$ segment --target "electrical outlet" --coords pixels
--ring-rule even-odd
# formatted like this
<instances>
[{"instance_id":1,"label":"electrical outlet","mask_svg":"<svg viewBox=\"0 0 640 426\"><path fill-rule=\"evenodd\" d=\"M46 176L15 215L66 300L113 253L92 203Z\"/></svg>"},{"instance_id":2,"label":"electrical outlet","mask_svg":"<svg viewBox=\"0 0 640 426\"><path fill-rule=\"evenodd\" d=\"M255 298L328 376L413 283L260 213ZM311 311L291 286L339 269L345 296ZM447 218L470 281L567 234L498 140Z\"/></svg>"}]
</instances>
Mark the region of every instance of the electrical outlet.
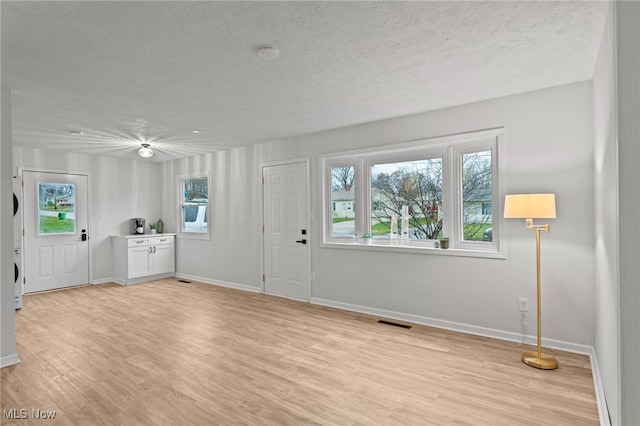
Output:
<instances>
[{"instance_id":1,"label":"electrical outlet","mask_svg":"<svg viewBox=\"0 0 640 426\"><path fill-rule=\"evenodd\" d=\"M519 300L519 311L522 312L529 312L529 309L528 298L520 297Z\"/></svg>"}]
</instances>

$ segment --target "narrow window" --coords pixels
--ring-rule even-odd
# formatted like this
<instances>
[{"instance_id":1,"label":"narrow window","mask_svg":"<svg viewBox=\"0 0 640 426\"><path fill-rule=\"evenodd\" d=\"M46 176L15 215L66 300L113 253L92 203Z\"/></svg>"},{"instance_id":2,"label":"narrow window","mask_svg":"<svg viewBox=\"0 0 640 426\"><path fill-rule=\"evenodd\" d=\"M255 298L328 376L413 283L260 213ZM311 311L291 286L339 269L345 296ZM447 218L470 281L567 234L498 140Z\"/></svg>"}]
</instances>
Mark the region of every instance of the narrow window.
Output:
<instances>
[{"instance_id":1,"label":"narrow window","mask_svg":"<svg viewBox=\"0 0 640 426\"><path fill-rule=\"evenodd\" d=\"M182 218L181 231L184 233L193 233L206 234L208 231L208 181L207 177L198 177L196 178L188 178L182 180Z\"/></svg>"},{"instance_id":2,"label":"narrow window","mask_svg":"<svg viewBox=\"0 0 640 426\"><path fill-rule=\"evenodd\" d=\"M355 166L350 165L331 167L331 228L330 235L333 237L353 237L355 230L355 191L354 187L355 179Z\"/></svg>"},{"instance_id":3,"label":"narrow window","mask_svg":"<svg viewBox=\"0 0 640 426\"><path fill-rule=\"evenodd\" d=\"M492 241L492 201L493 197L492 180L492 155L491 150L487 150L462 154L462 173L463 231L463 241Z\"/></svg>"}]
</instances>

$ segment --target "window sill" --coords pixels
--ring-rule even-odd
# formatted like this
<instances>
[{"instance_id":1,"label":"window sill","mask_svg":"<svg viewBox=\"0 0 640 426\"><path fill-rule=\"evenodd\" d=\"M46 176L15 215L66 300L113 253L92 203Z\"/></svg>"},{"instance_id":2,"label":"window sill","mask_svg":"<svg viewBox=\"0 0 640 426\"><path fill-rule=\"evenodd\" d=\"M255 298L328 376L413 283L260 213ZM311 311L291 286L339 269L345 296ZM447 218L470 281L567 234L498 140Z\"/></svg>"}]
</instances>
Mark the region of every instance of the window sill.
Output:
<instances>
[{"instance_id":1,"label":"window sill","mask_svg":"<svg viewBox=\"0 0 640 426\"><path fill-rule=\"evenodd\" d=\"M472 257L479 258L502 259L507 259L503 253L496 251L490 251L454 248L444 249L426 246L409 245L401 240L392 242L388 240L374 240L369 243L352 241L333 241L321 243L321 247L326 248L331 248L355 250L396 252L399 253L414 253L443 256Z\"/></svg>"}]
</instances>

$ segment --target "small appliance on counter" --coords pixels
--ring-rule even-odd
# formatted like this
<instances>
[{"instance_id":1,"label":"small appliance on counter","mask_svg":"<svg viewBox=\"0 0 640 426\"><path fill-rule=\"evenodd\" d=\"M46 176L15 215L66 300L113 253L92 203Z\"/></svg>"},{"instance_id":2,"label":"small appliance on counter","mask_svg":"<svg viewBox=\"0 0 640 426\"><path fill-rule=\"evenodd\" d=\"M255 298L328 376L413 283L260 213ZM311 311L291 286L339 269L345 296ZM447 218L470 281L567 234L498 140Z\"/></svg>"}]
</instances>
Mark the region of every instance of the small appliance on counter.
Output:
<instances>
[{"instance_id":1,"label":"small appliance on counter","mask_svg":"<svg viewBox=\"0 0 640 426\"><path fill-rule=\"evenodd\" d=\"M129 226L131 235L132 234L144 234L145 232L145 219L143 218L133 218L129 220Z\"/></svg>"}]
</instances>

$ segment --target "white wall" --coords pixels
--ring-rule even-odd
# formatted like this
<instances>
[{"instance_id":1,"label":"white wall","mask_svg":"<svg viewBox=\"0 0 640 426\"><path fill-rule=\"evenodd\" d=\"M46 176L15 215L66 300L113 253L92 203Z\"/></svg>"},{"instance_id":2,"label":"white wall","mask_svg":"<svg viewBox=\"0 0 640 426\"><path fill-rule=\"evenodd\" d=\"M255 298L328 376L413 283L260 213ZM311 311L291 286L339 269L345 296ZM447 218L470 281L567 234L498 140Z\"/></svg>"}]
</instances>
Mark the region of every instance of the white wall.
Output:
<instances>
[{"instance_id":1,"label":"white wall","mask_svg":"<svg viewBox=\"0 0 640 426\"><path fill-rule=\"evenodd\" d=\"M163 214L165 218L165 232L175 232L178 228L178 176L210 171L210 203L212 207L208 220L208 226L211 232L211 241L178 238L176 248L176 269L178 273L244 286L256 289L260 287L260 267L258 237L261 224L260 186L258 182L258 157L254 148L242 148L164 163L164 188L174 188L167 191L167 197L163 207Z\"/></svg>"},{"instance_id":2,"label":"white wall","mask_svg":"<svg viewBox=\"0 0 640 426\"><path fill-rule=\"evenodd\" d=\"M1 111L0 162L0 269L1 273L0 280L0 367L14 364L19 361L16 354L15 335L15 318L14 295L15 290L13 261L13 198L11 158L12 153L11 100L11 91L7 88L1 87Z\"/></svg>"},{"instance_id":3,"label":"white wall","mask_svg":"<svg viewBox=\"0 0 640 426\"><path fill-rule=\"evenodd\" d=\"M162 165L138 157L131 160L123 160L105 156L88 155L52 150L33 149L15 146L13 158L14 168L51 170L87 173L89 177L89 208L90 214L89 231L92 253L92 282L110 281L112 274L110 234L129 234L128 219L135 217L145 217L147 225L161 217L163 195L165 190L162 185Z\"/></svg>"},{"instance_id":4,"label":"white wall","mask_svg":"<svg viewBox=\"0 0 640 426\"><path fill-rule=\"evenodd\" d=\"M640 425L640 308L640 226L638 218L640 211L640 119L640 4L636 2L617 2L617 45L616 57L618 132L619 223L620 234L619 247L619 263L620 301L619 305L620 325L620 404L621 408L620 425Z\"/></svg>"},{"instance_id":5,"label":"white wall","mask_svg":"<svg viewBox=\"0 0 640 426\"><path fill-rule=\"evenodd\" d=\"M619 399L619 334L618 311L619 302L618 235L618 150L616 106L615 29L615 3L611 3L593 79L593 89L595 168L595 311L594 349L596 356L612 424L620 424Z\"/></svg>"},{"instance_id":6,"label":"white wall","mask_svg":"<svg viewBox=\"0 0 640 426\"><path fill-rule=\"evenodd\" d=\"M593 344L594 276L594 216L592 94L589 81L437 111L340 129L167 163L164 167L164 187L176 186L176 175L211 170L212 241L179 240L177 246L177 273L258 288L260 284L261 205L258 163L304 157L311 157L311 200L316 219L311 230L312 269L317 276L312 289L313 300L335 302L472 325L512 333L517 337L520 332L520 317L517 307L517 298L524 295L535 307L535 235L524 227L524 221L510 220L506 222L508 259L503 260L320 248L320 179L317 157L322 154L502 126L506 128L503 149L506 193L531 192L555 192L557 197L558 218L550 221L552 233L543 235L543 337L588 346ZM175 189L163 205L163 214L174 230L176 221L176 193ZM530 334L535 335L535 308L529 316Z\"/></svg>"}]
</instances>

